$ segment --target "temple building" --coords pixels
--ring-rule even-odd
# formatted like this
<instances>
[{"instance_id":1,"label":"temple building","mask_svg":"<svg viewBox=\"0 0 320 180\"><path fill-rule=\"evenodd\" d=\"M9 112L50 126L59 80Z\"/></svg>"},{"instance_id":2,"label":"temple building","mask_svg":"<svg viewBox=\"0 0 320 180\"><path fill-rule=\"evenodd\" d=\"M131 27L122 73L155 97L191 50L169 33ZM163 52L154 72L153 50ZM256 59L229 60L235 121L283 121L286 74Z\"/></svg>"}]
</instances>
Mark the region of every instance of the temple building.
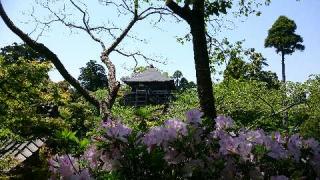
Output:
<instances>
[{"instance_id":1,"label":"temple building","mask_svg":"<svg viewBox=\"0 0 320 180\"><path fill-rule=\"evenodd\" d=\"M131 87L131 92L127 93L124 98L124 105L141 106L151 104L166 104L171 100L173 96L171 91L175 89L174 80L162 74L157 69L151 66L144 71L139 73L135 73L130 77L125 77L120 79L125 83Z\"/></svg>"}]
</instances>

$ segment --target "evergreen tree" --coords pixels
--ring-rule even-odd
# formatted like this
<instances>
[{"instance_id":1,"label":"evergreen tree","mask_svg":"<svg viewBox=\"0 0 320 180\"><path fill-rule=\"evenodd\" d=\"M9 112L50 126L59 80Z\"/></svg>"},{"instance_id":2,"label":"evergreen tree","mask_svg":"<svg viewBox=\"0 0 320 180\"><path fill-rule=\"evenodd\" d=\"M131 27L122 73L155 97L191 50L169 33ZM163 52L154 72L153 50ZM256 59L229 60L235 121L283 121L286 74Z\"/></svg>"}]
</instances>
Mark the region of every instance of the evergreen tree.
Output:
<instances>
[{"instance_id":1,"label":"evergreen tree","mask_svg":"<svg viewBox=\"0 0 320 180\"><path fill-rule=\"evenodd\" d=\"M86 67L84 67L80 68L81 72L81 73L78 79L80 82L82 86L91 91L95 91L99 89L100 88L106 88L108 85L107 75L106 75L104 67L93 60L90 60L87 64L86 62Z\"/></svg>"},{"instance_id":2,"label":"evergreen tree","mask_svg":"<svg viewBox=\"0 0 320 180\"><path fill-rule=\"evenodd\" d=\"M306 46L302 45L303 39L300 35L294 33L297 27L294 21L289 19L285 16L280 16L272 26L271 29L269 29L267 38L265 40L265 47L274 47L276 50L276 52L281 54L282 60L281 58L282 66L282 82L286 82L285 67L285 55L291 55L295 50L299 50L304 51L305 47Z\"/></svg>"}]
</instances>

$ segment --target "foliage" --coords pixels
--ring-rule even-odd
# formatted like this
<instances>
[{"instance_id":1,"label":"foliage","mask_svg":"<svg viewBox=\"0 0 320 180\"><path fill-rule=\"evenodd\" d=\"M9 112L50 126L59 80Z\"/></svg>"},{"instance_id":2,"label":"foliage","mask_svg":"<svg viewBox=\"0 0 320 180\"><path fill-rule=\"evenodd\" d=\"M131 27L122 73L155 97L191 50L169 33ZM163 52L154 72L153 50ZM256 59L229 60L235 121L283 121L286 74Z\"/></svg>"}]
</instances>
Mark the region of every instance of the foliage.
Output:
<instances>
[{"instance_id":1,"label":"foliage","mask_svg":"<svg viewBox=\"0 0 320 180\"><path fill-rule=\"evenodd\" d=\"M133 69L135 70L132 72L136 73L140 73L143 72L148 69L148 66L139 66Z\"/></svg>"},{"instance_id":2,"label":"foliage","mask_svg":"<svg viewBox=\"0 0 320 180\"><path fill-rule=\"evenodd\" d=\"M280 86L276 73L269 71L264 71L263 68L264 66L268 66L266 60L261 53L256 52L254 48L244 49L242 45L244 41L239 41L233 44L226 39L224 39L221 44L222 47L218 48L219 47L215 48L213 56L211 58L211 69L212 73L217 73L217 67L215 66L220 66L224 63L226 63L226 67L223 72L223 76L224 80L228 80L228 78L238 79L243 80L255 80L259 81L266 82L268 87L278 89Z\"/></svg>"},{"instance_id":3,"label":"foliage","mask_svg":"<svg viewBox=\"0 0 320 180\"><path fill-rule=\"evenodd\" d=\"M36 135L46 135L61 126L65 126L65 123L60 120L45 116L37 113L37 107L42 103L53 102L57 101L59 96L57 90L49 80L47 74L51 67L50 63L44 62L31 61L29 60L20 58L13 63L5 63L4 57L0 57L0 109L1 135L0 139L15 138L23 137L25 138Z\"/></svg>"},{"instance_id":4,"label":"foliage","mask_svg":"<svg viewBox=\"0 0 320 180\"><path fill-rule=\"evenodd\" d=\"M86 132L96 124L94 120L97 112L79 96L77 92L72 89L69 84L64 81L57 83L51 82L49 78L48 73L52 66L40 55L31 50L28 46L14 44L13 46L9 46L2 48L1 54L5 54L5 56L0 56L0 116L1 123L0 134L0 139L14 139L21 140L36 136L52 136L55 132L66 128L77 132L77 136L82 138L86 136ZM55 107L57 112L54 117L48 112L53 109L42 109L49 105ZM26 59L27 57L34 59Z\"/></svg>"},{"instance_id":5,"label":"foliage","mask_svg":"<svg viewBox=\"0 0 320 180\"><path fill-rule=\"evenodd\" d=\"M196 84L192 81L189 82L184 76L183 78L183 75L181 71L177 70L178 71L175 71L173 75L172 76L172 77L174 81L175 86L178 91L184 91L191 88L195 88L196 86Z\"/></svg>"},{"instance_id":6,"label":"foliage","mask_svg":"<svg viewBox=\"0 0 320 180\"><path fill-rule=\"evenodd\" d=\"M39 53L33 50L29 46L25 44L21 44L13 43L12 45L6 46L2 48L1 47L0 55L3 56L5 62L10 63L15 63L19 58L23 58L25 59L38 61L40 62L45 61L45 57Z\"/></svg>"},{"instance_id":7,"label":"foliage","mask_svg":"<svg viewBox=\"0 0 320 180\"><path fill-rule=\"evenodd\" d=\"M237 129L232 119L224 116L218 116L215 120L214 128L203 125L200 117L204 114L194 108L186 113L185 122L175 119L166 120L163 125L152 128L145 133L137 132L118 122L109 120L103 122L101 126L101 136L96 138L95 142L79 159L68 155L56 156L50 160L50 167L53 177L60 176L64 178L80 177L84 178L101 177L104 171L107 176L114 172L121 179L148 179L152 178L167 179L237 179L272 179L283 178L297 179L304 178L313 179L320 176L320 160L320 144L312 138L304 139L298 134L284 136L278 132L267 134L261 129L257 130Z\"/></svg>"},{"instance_id":8,"label":"foliage","mask_svg":"<svg viewBox=\"0 0 320 180\"><path fill-rule=\"evenodd\" d=\"M247 81L230 79L218 84L215 86L216 100L218 104L217 110L219 114L225 114L234 117L237 121L239 123L245 126L263 128L268 131L273 130L299 132L301 125L310 121L319 122L315 119L319 119L319 109L317 105L319 101L319 79L315 78L310 78L306 83L299 83L287 82L285 89L283 86L279 89L269 89L265 82L253 81ZM281 126L282 113L284 110L288 110L288 126ZM282 96L283 92L286 92L287 106L283 109L282 100ZM317 132L316 126L307 126L312 131ZM318 138L318 134L312 134L313 137ZM308 135L303 133L301 132L304 135Z\"/></svg>"},{"instance_id":9,"label":"foliage","mask_svg":"<svg viewBox=\"0 0 320 180\"><path fill-rule=\"evenodd\" d=\"M104 67L93 60L90 60L87 64L86 62L86 67L84 67L80 68L81 71L78 79L80 82L82 86L91 91L96 91L96 90L105 88L108 86L108 82L107 75L106 75Z\"/></svg>"},{"instance_id":10,"label":"foliage","mask_svg":"<svg viewBox=\"0 0 320 180\"><path fill-rule=\"evenodd\" d=\"M294 21L284 16L280 16L275 22L272 26L270 30L268 32L268 36L265 41L265 47L273 47L275 48L277 53L282 52L280 53L287 54L291 54L297 50L304 50L304 45L300 44L304 41L300 35L295 34L295 31L297 27Z\"/></svg>"},{"instance_id":11,"label":"foliage","mask_svg":"<svg viewBox=\"0 0 320 180\"><path fill-rule=\"evenodd\" d=\"M5 179L2 175L2 174L6 174L4 173L8 171L12 168L14 167L19 163L11 156L7 156L9 155L5 156L4 156L0 158L0 179L3 179L1 178Z\"/></svg>"},{"instance_id":12,"label":"foliage","mask_svg":"<svg viewBox=\"0 0 320 180\"><path fill-rule=\"evenodd\" d=\"M302 134L307 137L314 137L320 140L320 133L319 129L320 125L320 108L318 104L319 104L320 100L320 79L319 75L318 75L311 78L305 83L304 82L305 88L303 91L306 99L306 104L305 108L301 110L304 114L307 114L307 117L305 117L305 121L302 122L300 130L301 134Z\"/></svg>"},{"instance_id":13,"label":"foliage","mask_svg":"<svg viewBox=\"0 0 320 180\"><path fill-rule=\"evenodd\" d=\"M265 83L257 81L244 81L232 79L228 79L228 80L216 85L215 87L216 99L218 105L218 113L223 114L234 117L238 121L236 122L245 126L249 126L263 128L268 131L273 130L284 129L279 126L281 118L278 114L274 114L281 109L281 90L271 89L268 88Z\"/></svg>"}]
</instances>

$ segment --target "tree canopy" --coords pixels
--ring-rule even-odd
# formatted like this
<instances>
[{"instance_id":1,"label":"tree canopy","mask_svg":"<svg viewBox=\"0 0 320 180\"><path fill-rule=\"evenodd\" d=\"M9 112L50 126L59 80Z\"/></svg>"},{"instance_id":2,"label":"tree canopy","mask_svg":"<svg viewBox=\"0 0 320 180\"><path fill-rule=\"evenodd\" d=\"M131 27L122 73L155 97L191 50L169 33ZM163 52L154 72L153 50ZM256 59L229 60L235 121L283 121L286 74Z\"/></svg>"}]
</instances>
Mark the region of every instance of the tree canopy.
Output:
<instances>
[{"instance_id":1,"label":"tree canopy","mask_svg":"<svg viewBox=\"0 0 320 180\"><path fill-rule=\"evenodd\" d=\"M108 86L108 82L107 75L106 75L104 67L93 60L90 60L87 64L86 62L86 67L84 67L80 68L80 75L78 78L82 86L91 91L95 91L99 89L107 88Z\"/></svg>"},{"instance_id":2,"label":"tree canopy","mask_svg":"<svg viewBox=\"0 0 320 180\"><path fill-rule=\"evenodd\" d=\"M301 36L295 33L297 26L294 21L290 19L285 16L280 16L275 22L269 30L268 35L265 41L265 47L273 47L275 48L277 53L281 52L282 53L286 55L287 54L291 54L297 50L301 50L301 51L305 49L305 45L302 45L303 39Z\"/></svg>"}]
</instances>

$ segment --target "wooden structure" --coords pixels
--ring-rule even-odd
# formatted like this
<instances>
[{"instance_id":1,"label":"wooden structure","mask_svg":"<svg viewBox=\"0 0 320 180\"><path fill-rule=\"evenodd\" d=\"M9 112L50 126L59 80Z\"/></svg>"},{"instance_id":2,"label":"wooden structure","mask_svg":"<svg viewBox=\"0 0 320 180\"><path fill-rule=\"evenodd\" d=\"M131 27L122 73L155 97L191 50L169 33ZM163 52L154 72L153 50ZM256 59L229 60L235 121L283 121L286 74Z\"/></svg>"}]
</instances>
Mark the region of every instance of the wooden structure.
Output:
<instances>
[{"instance_id":1,"label":"wooden structure","mask_svg":"<svg viewBox=\"0 0 320 180\"><path fill-rule=\"evenodd\" d=\"M16 166L17 166L32 156L38 151L40 147L44 145L44 142L47 140L44 138L35 138L32 140L22 142L18 142L10 140L4 141L0 141L0 159L9 156L13 158L16 162L16 164L12 165L11 169L6 169L0 170L1 173L1 171L5 172L9 172L10 170Z\"/></svg>"},{"instance_id":2,"label":"wooden structure","mask_svg":"<svg viewBox=\"0 0 320 180\"><path fill-rule=\"evenodd\" d=\"M131 88L131 92L127 93L124 98L124 104L127 105L140 106L150 104L164 104L170 101L173 96L170 90L174 90L175 88L173 79L170 78L163 75L157 70L152 66L151 66L142 72L133 74L131 77L125 77L121 79L124 83L128 84Z\"/></svg>"}]
</instances>

